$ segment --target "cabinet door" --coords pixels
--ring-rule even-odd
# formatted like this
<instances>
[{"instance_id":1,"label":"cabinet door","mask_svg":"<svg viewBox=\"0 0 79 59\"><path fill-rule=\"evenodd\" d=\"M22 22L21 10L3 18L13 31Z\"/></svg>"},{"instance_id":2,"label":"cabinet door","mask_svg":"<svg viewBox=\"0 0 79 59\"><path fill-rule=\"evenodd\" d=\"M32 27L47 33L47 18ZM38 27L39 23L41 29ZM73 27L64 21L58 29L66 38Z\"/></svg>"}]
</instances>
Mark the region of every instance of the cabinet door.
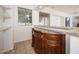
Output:
<instances>
[{"instance_id":1,"label":"cabinet door","mask_svg":"<svg viewBox=\"0 0 79 59\"><path fill-rule=\"evenodd\" d=\"M3 32L3 38L4 42L3 40L4 44L4 50L5 52L9 50L12 50L13 48L13 29L9 29Z\"/></svg>"},{"instance_id":2,"label":"cabinet door","mask_svg":"<svg viewBox=\"0 0 79 59\"><path fill-rule=\"evenodd\" d=\"M34 37L35 43L34 44L35 50L37 53L41 53L41 42L42 44L41 39L41 33L39 31L35 31L34 33Z\"/></svg>"},{"instance_id":3,"label":"cabinet door","mask_svg":"<svg viewBox=\"0 0 79 59\"><path fill-rule=\"evenodd\" d=\"M45 37L45 53L47 53L52 54L50 53L55 54L59 54L64 53L65 49L64 51L64 42L63 44L64 40L62 39L64 39L62 35L58 35L54 34L53 35L49 34L46 34Z\"/></svg>"},{"instance_id":4,"label":"cabinet door","mask_svg":"<svg viewBox=\"0 0 79 59\"><path fill-rule=\"evenodd\" d=\"M2 53L3 49L3 34L4 33L0 32L0 53Z\"/></svg>"},{"instance_id":5,"label":"cabinet door","mask_svg":"<svg viewBox=\"0 0 79 59\"><path fill-rule=\"evenodd\" d=\"M47 53L60 54L61 53L61 49L60 46L61 48L60 43L61 42L55 41L46 40L47 47L46 48L46 53Z\"/></svg>"}]
</instances>

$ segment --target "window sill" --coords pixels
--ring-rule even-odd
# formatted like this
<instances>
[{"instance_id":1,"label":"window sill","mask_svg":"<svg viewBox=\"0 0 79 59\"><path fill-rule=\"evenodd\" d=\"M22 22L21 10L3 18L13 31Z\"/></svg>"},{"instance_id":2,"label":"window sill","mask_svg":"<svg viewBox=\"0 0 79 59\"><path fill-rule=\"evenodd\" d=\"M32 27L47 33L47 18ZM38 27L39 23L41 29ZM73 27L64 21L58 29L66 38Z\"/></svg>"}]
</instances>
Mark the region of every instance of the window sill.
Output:
<instances>
[{"instance_id":1,"label":"window sill","mask_svg":"<svg viewBox=\"0 0 79 59\"><path fill-rule=\"evenodd\" d=\"M23 26L32 26L32 23L25 23L27 24L23 23L18 23L18 25Z\"/></svg>"}]
</instances>

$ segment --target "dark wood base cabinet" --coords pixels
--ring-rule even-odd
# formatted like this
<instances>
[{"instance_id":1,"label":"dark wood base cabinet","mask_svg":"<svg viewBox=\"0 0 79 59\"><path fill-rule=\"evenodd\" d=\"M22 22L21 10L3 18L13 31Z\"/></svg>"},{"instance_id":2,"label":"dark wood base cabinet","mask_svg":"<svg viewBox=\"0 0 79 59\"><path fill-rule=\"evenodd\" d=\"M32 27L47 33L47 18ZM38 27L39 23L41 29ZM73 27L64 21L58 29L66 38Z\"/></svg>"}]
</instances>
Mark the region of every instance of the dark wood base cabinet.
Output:
<instances>
[{"instance_id":1,"label":"dark wood base cabinet","mask_svg":"<svg viewBox=\"0 0 79 59\"><path fill-rule=\"evenodd\" d=\"M65 54L65 35L63 34L52 34L54 33L51 34L47 33L43 33L40 31L32 29L32 47L34 47L36 53L43 54Z\"/></svg>"}]
</instances>

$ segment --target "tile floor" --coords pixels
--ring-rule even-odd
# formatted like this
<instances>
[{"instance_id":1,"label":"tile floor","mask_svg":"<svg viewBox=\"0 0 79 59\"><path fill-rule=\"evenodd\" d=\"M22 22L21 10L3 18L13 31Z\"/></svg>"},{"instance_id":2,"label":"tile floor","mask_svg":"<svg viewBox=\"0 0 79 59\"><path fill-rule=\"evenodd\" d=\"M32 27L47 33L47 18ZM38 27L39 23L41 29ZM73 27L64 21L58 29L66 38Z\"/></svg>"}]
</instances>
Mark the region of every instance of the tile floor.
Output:
<instances>
[{"instance_id":1,"label":"tile floor","mask_svg":"<svg viewBox=\"0 0 79 59\"><path fill-rule=\"evenodd\" d=\"M35 52L32 46L31 45L32 41L30 40L25 40L27 41L23 41L21 42L15 43L14 48L13 50L3 53L5 54L35 54Z\"/></svg>"}]
</instances>

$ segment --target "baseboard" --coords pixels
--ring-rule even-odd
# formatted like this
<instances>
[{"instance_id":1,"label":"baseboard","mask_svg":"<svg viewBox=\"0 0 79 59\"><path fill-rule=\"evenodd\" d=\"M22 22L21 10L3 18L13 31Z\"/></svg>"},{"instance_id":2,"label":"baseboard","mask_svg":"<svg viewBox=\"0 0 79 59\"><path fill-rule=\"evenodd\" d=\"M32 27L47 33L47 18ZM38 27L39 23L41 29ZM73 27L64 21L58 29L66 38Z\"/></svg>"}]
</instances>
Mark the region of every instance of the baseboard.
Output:
<instances>
[{"instance_id":1,"label":"baseboard","mask_svg":"<svg viewBox=\"0 0 79 59\"><path fill-rule=\"evenodd\" d=\"M0 50L0 54L3 54L8 51L13 50L14 47L12 47L12 48L1 51Z\"/></svg>"},{"instance_id":2,"label":"baseboard","mask_svg":"<svg viewBox=\"0 0 79 59\"><path fill-rule=\"evenodd\" d=\"M21 41L26 41L26 40L25 38L24 40L22 40L14 42L14 43L23 42ZM26 39L29 40L33 39L32 38L28 38L30 39Z\"/></svg>"}]
</instances>

